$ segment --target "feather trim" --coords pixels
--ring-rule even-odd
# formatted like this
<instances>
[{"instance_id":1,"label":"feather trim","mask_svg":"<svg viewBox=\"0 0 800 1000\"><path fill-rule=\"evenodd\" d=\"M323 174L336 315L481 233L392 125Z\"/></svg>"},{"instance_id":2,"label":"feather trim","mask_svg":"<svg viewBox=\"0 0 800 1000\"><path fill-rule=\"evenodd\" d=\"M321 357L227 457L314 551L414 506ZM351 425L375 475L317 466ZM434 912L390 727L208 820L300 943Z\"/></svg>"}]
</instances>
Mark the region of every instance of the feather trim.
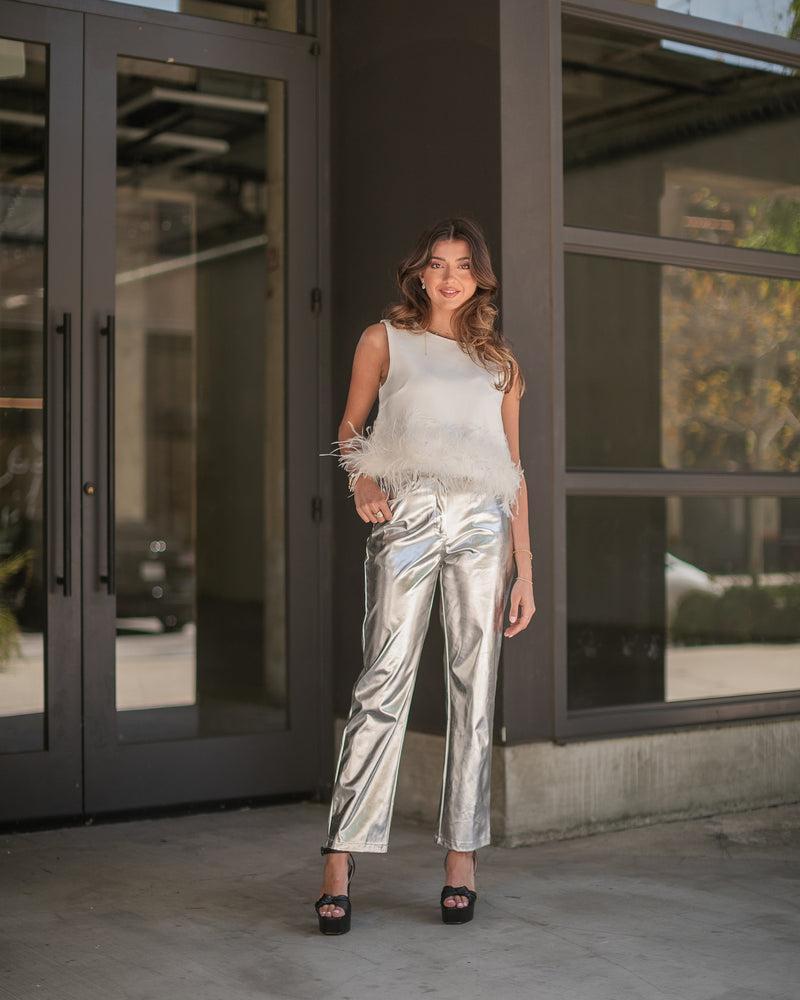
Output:
<instances>
[{"instance_id":1,"label":"feather trim","mask_svg":"<svg viewBox=\"0 0 800 1000\"><path fill-rule=\"evenodd\" d=\"M409 490L420 478L433 478L447 489L466 489L496 497L507 515L514 516L523 470L512 461L505 438L499 439L488 437L484 428L473 425L450 425L418 417L412 421L377 421L371 433L361 434L353 431L353 436L347 440L334 442L334 451L330 453L348 473L357 473L374 479L390 496L399 497Z\"/></svg>"}]
</instances>

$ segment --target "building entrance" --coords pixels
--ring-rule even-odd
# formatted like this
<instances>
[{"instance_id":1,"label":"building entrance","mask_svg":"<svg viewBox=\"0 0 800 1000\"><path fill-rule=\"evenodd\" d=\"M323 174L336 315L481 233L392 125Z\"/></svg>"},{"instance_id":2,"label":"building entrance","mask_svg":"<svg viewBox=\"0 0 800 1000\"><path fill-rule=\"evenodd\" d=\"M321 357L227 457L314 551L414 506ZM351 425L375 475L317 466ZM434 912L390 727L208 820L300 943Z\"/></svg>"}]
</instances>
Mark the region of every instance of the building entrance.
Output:
<instances>
[{"instance_id":1,"label":"building entrance","mask_svg":"<svg viewBox=\"0 0 800 1000\"><path fill-rule=\"evenodd\" d=\"M316 277L316 61L302 38L232 37L124 16L102 17L7 3L0 6L0 522L0 819L69 815L309 790L317 786L319 681L316 608L317 543L311 511L316 489L317 400L302 391L317 354L316 319L309 305Z\"/></svg>"}]
</instances>

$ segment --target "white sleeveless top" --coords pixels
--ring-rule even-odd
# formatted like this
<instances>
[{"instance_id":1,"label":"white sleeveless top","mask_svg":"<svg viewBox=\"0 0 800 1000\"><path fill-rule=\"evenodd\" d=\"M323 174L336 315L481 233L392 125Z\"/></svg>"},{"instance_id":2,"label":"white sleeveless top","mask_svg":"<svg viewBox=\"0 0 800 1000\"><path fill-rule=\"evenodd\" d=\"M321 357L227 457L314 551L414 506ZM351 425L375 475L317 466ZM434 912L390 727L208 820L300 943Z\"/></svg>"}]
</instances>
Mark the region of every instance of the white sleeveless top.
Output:
<instances>
[{"instance_id":1,"label":"white sleeveless top","mask_svg":"<svg viewBox=\"0 0 800 1000\"><path fill-rule=\"evenodd\" d=\"M512 461L502 421L503 392L495 387L497 376L466 355L457 342L429 333L417 333L399 329L384 319L387 332L390 360L388 376L379 391L379 411L371 433L357 434L345 442L348 452L340 455L340 463L348 472L363 474L375 479L390 496L398 497L420 478L435 479L448 488L464 488L499 499L506 513L511 514L521 479L521 469Z\"/></svg>"}]
</instances>

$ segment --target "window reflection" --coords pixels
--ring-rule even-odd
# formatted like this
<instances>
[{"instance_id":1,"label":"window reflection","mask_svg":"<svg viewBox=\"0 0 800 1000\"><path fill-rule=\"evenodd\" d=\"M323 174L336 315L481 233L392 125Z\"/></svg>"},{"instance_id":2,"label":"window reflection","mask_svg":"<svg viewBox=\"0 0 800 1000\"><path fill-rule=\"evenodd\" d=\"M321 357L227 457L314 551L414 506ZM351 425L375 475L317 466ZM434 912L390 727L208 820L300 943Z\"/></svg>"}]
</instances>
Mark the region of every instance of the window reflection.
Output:
<instances>
[{"instance_id":1,"label":"window reflection","mask_svg":"<svg viewBox=\"0 0 800 1000\"><path fill-rule=\"evenodd\" d=\"M0 38L0 752L40 750L45 746L45 661L44 644L46 587L44 573L44 352L45 150L47 99L47 52L44 46Z\"/></svg>"},{"instance_id":2,"label":"window reflection","mask_svg":"<svg viewBox=\"0 0 800 1000\"><path fill-rule=\"evenodd\" d=\"M566 327L567 459L570 466L651 467L721 471L763 471L796 473L800 467L800 282L577 255L566 255Z\"/></svg>"},{"instance_id":3,"label":"window reflection","mask_svg":"<svg viewBox=\"0 0 800 1000\"><path fill-rule=\"evenodd\" d=\"M306 24L304 10L305 5L301 2L299 12L297 0L236 0L115 0L117 2L180 14L185 14L220 20L257 27L264 27L279 31L296 32L302 34L313 33L313 26Z\"/></svg>"},{"instance_id":4,"label":"window reflection","mask_svg":"<svg viewBox=\"0 0 800 1000\"><path fill-rule=\"evenodd\" d=\"M568 602L569 704L570 709L767 693L800 689L800 498L756 497L688 498L625 498L573 497L568 499Z\"/></svg>"},{"instance_id":5,"label":"window reflection","mask_svg":"<svg viewBox=\"0 0 800 1000\"><path fill-rule=\"evenodd\" d=\"M754 30L791 38L800 38L800 10L792 0L654 0L635 0L638 2L672 12L716 21Z\"/></svg>"},{"instance_id":6,"label":"window reflection","mask_svg":"<svg viewBox=\"0 0 800 1000\"><path fill-rule=\"evenodd\" d=\"M116 690L120 739L133 742L285 729L287 717L284 500L284 146L285 84L280 80L123 58L118 62L117 157L116 486L117 643Z\"/></svg>"},{"instance_id":7,"label":"window reflection","mask_svg":"<svg viewBox=\"0 0 800 1000\"><path fill-rule=\"evenodd\" d=\"M800 83L796 70L647 36L637 32L565 17L563 24L563 89L565 220L570 225L665 236L787 253L800 253L800 130L798 126Z\"/></svg>"},{"instance_id":8,"label":"window reflection","mask_svg":"<svg viewBox=\"0 0 800 1000\"><path fill-rule=\"evenodd\" d=\"M662 367L662 459L667 467L737 470L764 470L793 473L800 471L800 337L796 318L800 311L800 283L767 278L667 267L662 270L661 311Z\"/></svg>"}]
</instances>

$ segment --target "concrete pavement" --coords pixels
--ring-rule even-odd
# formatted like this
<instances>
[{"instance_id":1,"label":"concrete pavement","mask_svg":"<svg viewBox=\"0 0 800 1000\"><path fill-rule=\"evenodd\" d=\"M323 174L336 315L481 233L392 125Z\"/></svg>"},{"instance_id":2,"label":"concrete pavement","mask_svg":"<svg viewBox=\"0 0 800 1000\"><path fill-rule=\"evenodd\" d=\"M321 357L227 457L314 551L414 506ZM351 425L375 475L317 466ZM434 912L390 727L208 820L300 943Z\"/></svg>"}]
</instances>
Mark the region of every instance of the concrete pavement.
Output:
<instances>
[{"instance_id":1,"label":"concrete pavement","mask_svg":"<svg viewBox=\"0 0 800 1000\"><path fill-rule=\"evenodd\" d=\"M519 849L489 848L481 852L476 920L468 926L444 927L438 915L442 852L432 844L430 831L398 820L388 856L361 856L353 888L353 931L340 939L320 936L311 904L319 890L319 844L327 810L319 805L302 803L255 809L0 835L0 999L5 1000L222 1000L348 998L532 998L540 1000L794 1000L800 995L800 806L788 806L647 827Z\"/></svg>"}]
</instances>

